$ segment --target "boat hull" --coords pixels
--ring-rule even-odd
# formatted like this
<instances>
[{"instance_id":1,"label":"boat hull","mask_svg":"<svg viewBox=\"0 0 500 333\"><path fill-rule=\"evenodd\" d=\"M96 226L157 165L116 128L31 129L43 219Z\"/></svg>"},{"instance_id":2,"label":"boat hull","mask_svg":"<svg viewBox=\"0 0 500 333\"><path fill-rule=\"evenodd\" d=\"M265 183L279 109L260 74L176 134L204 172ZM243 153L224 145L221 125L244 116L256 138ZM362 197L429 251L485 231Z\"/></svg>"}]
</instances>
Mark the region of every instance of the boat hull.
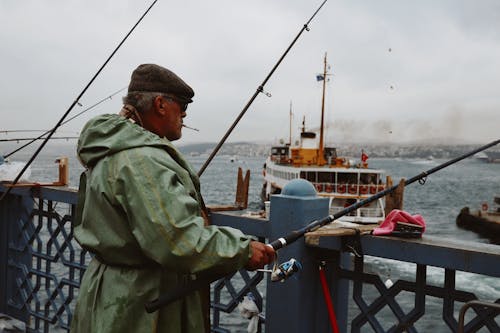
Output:
<instances>
[{"instance_id":1,"label":"boat hull","mask_svg":"<svg viewBox=\"0 0 500 333\"><path fill-rule=\"evenodd\" d=\"M476 213L471 213L469 207L463 207L460 212L456 219L457 226L463 229L472 231L488 239L493 243L500 244L500 213L483 212L479 211Z\"/></svg>"}]
</instances>

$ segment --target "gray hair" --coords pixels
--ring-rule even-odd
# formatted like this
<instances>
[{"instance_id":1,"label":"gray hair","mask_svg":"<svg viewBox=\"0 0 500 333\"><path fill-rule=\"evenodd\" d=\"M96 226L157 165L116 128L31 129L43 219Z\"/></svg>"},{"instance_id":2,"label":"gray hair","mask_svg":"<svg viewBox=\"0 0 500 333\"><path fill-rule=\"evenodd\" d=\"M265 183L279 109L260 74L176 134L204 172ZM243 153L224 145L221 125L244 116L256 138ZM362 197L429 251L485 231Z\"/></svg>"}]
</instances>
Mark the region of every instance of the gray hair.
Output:
<instances>
[{"instance_id":1,"label":"gray hair","mask_svg":"<svg viewBox=\"0 0 500 333\"><path fill-rule=\"evenodd\" d=\"M162 96L162 93L150 92L130 92L122 99L124 104L133 105L139 113L143 114L151 108L153 104L154 100L157 96Z\"/></svg>"}]
</instances>

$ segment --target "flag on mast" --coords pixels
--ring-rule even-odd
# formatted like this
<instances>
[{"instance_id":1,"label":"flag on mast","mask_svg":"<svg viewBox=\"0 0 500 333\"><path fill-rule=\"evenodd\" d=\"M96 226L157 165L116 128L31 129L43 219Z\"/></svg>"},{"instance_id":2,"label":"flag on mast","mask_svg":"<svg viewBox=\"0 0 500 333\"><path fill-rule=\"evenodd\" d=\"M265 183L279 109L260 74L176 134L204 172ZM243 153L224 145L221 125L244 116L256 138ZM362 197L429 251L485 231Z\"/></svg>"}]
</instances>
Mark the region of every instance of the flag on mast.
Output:
<instances>
[{"instance_id":1,"label":"flag on mast","mask_svg":"<svg viewBox=\"0 0 500 333\"><path fill-rule=\"evenodd\" d=\"M363 151L365 150L362 150L361 159L362 162L365 163L366 163L367 159L368 161L368 155Z\"/></svg>"}]
</instances>

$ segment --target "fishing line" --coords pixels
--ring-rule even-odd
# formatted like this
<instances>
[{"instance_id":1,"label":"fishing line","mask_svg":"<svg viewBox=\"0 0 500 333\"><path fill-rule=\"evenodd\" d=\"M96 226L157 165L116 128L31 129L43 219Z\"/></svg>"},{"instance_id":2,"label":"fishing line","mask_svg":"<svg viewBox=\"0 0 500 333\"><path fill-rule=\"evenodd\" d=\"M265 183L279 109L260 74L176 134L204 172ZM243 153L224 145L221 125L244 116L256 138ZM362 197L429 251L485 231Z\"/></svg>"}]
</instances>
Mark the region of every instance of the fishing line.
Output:
<instances>
[{"instance_id":1,"label":"fishing line","mask_svg":"<svg viewBox=\"0 0 500 333\"><path fill-rule=\"evenodd\" d=\"M86 112L89 111L104 102L104 101L111 100L113 96L114 96L128 87L123 87L123 88L104 98L87 108L80 112L74 116L68 119L61 124L61 126L67 123L81 115ZM2 157L6 158L10 156L28 146L32 143L43 138L46 134L47 134L52 130L47 130L46 132L35 138L32 138L31 141L16 149L8 154L7 154ZM57 138L53 138L51 139L55 139ZM11 140L14 141L16 140Z\"/></svg>"},{"instance_id":2,"label":"fishing line","mask_svg":"<svg viewBox=\"0 0 500 333\"><path fill-rule=\"evenodd\" d=\"M330 325L333 333L339 333L338 325L330 292L328 285L328 280L327 282L325 271L326 264L323 260L319 265L319 273L320 281L327 310L330 322Z\"/></svg>"},{"instance_id":3,"label":"fishing line","mask_svg":"<svg viewBox=\"0 0 500 333\"><path fill-rule=\"evenodd\" d=\"M16 184L27 169L47 143L58 128L69 114L75 105L79 103L79 100L91 85L104 68L126 40L155 4L159 0L154 0L153 2L143 14L114 50L92 78L77 97L71 104L68 109L60 119L56 125L50 132L43 142L23 168L14 180L12 186ZM8 195L8 194L12 188L10 185L0 198L0 201L2 201L4 197Z\"/></svg>"},{"instance_id":4,"label":"fishing line","mask_svg":"<svg viewBox=\"0 0 500 333\"><path fill-rule=\"evenodd\" d=\"M255 92L243 109L234 121L223 137L219 142L203 165L198 172L198 176L201 176L207 167L220 149L236 126L253 102L259 93L263 93L270 98L270 94L264 91L264 86L274 73L275 71L281 63L304 31L305 30L309 31L309 24L324 5L327 0L324 0L307 22L303 26L302 28L292 42L285 51L277 62L264 80L257 88Z\"/></svg>"}]
</instances>

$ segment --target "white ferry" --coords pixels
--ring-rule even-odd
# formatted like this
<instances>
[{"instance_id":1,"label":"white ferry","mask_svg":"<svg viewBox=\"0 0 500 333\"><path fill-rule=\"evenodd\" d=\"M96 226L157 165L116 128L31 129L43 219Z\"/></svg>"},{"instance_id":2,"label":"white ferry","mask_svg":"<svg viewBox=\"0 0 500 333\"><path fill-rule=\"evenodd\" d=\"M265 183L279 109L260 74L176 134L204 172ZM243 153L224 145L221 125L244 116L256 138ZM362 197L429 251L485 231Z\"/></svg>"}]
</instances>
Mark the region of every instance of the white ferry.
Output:
<instances>
[{"instance_id":1,"label":"white ferry","mask_svg":"<svg viewBox=\"0 0 500 333\"><path fill-rule=\"evenodd\" d=\"M323 139L324 133L324 104L325 86L327 75L327 63L325 54L323 80L323 100L321 114L321 121L319 141L315 132L306 131L304 121L298 144L293 147L290 143L272 147L270 156L266 160L264 171L263 199L268 201L271 194L278 194L289 181L300 178L310 181L315 187L319 196L329 197L330 201L330 215L335 213L386 188L385 170L373 169L368 168L368 157L363 151L358 164L337 155L336 147L324 147ZM385 219L385 200L381 198L352 212L347 216L340 218L341 221L357 223L379 223Z\"/></svg>"}]
</instances>

